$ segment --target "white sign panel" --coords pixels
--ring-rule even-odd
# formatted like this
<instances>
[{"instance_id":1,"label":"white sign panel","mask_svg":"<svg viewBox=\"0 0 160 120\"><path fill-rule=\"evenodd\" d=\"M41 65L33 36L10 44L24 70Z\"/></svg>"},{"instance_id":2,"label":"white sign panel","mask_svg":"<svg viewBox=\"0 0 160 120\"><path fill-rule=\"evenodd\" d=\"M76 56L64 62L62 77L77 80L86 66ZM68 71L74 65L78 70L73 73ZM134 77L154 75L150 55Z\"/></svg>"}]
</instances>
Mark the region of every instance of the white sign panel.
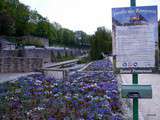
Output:
<instances>
[{"instance_id":1,"label":"white sign panel","mask_svg":"<svg viewBox=\"0 0 160 120\"><path fill-rule=\"evenodd\" d=\"M113 52L116 64L115 63L116 68L123 69L140 69L155 68L156 64L156 52L158 41L158 33L157 29L158 25L157 14L157 7L155 6L149 6L145 7L139 7L119 8L113 8L112 11L113 31Z\"/></svg>"}]
</instances>

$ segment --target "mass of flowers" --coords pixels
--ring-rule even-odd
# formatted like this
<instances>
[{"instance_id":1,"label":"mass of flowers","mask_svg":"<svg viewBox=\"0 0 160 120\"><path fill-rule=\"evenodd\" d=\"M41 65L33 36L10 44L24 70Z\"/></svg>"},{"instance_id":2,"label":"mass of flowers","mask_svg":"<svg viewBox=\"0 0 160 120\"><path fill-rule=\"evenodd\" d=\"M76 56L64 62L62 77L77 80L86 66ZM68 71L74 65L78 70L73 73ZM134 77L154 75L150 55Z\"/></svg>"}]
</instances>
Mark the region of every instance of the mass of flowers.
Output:
<instances>
[{"instance_id":1,"label":"mass of flowers","mask_svg":"<svg viewBox=\"0 0 160 120\"><path fill-rule=\"evenodd\" d=\"M118 88L118 84L116 76L112 71L102 71L102 66L98 64L107 64L107 65L103 65L106 70L106 66L111 64L107 62L97 61L93 63L93 66L96 66L94 71L94 67L89 66L90 68L85 71L77 72L69 76L69 80L57 80L53 78L49 78L45 77L46 76L42 74L36 75L31 75L27 77L21 77L16 81L12 81L0 84L0 119L3 120L124 120L123 116L122 105L120 101L120 97ZM97 71L99 66L101 71ZM92 68L92 72L88 70Z\"/></svg>"},{"instance_id":2,"label":"mass of flowers","mask_svg":"<svg viewBox=\"0 0 160 120\"><path fill-rule=\"evenodd\" d=\"M104 60L99 60L94 62L87 67L86 70L93 71L111 71L112 69L112 62L108 59L102 59Z\"/></svg>"}]
</instances>

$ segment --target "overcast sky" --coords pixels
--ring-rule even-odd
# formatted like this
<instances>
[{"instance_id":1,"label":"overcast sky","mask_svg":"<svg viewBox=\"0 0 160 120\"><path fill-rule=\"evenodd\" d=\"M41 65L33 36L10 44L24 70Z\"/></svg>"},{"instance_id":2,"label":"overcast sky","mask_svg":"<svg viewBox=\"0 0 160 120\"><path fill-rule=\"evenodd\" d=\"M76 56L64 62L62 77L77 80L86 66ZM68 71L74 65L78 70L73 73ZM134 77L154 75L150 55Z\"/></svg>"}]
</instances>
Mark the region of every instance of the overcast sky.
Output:
<instances>
[{"instance_id":1,"label":"overcast sky","mask_svg":"<svg viewBox=\"0 0 160 120\"><path fill-rule=\"evenodd\" d=\"M105 26L106 28L111 30L111 24L112 26L111 18L112 20L111 13L111 8L118 7L129 7L130 3L130 0L20 0L20 2L30 6L32 10L36 10L35 9L42 15L50 20L50 22L57 22L61 24L62 26L63 27L68 28L75 31L76 30L83 30L83 31L88 33L89 34L93 34L96 30L97 27L101 26ZM158 9L160 12L160 0L137 0L137 6L156 5L158 5ZM158 16L160 19L160 13L159 11Z\"/></svg>"}]
</instances>

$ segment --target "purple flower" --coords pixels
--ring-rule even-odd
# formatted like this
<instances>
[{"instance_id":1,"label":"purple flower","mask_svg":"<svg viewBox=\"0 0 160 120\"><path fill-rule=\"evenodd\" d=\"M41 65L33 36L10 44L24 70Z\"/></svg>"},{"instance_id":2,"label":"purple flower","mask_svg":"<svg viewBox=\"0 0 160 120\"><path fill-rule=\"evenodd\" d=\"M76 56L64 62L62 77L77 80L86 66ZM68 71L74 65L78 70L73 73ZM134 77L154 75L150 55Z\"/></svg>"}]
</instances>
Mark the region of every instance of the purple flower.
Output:
<instances>
[{"instance_id":1,"label":"purple flower","mask_svg":"<svg viewBox=\"0 0 160 120\"><path fill-rule=\"evenodd\" d=\"M57 120L52 116L47 119L49 120Z\"/></svg>"},{"instance_id":2,"label":"purple flower","mask_svg":"<svg viewBox=\"0 0 160 120\"><path fill-rule=\"evenodd\" d=\"M112 118L112 120L123 120L122 116L118 115L114 115Z\"/></svg>"}]
</instances>

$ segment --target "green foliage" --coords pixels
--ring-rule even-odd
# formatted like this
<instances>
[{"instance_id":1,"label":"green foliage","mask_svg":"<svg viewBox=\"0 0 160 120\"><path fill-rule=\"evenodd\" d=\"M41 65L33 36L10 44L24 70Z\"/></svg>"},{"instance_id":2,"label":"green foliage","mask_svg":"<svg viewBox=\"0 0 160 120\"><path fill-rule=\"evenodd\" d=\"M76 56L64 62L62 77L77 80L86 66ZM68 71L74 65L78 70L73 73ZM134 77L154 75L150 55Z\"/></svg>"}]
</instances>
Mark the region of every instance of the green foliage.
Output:
<instances>
[{"instance_id":1,"label":"green foliage","mask_svg":"<svg viewBox=\"0 0 160 120\"><path fill-rule=\"evenodd\" d=\"M103 52L111 52L112 50L112 42L111 33L110 31L106 31L102 26L102 28L98 28L95 34L96 35L94 35L90 37L91 41L91 49L90 54L91 60L96 60L101 59L103 58L102 53Z\"/></svg>"},{"instance_id":2,"label":"green foliage","mask_svg":"<svg viewBox=\"0 0 160 120\"><path fill-rule=\"evenodd\" d=\"M57 28L55 24L50 23L48 19L41 16L38 12L34 10L30 10L29 7L19 2L19 0L0 0L0 35L12 36L16 36L17 37L22 36L31 35L39 37L48 38L49 40L49 44L51 45L55 45L55 44L63 46L75 47L79 46L79 47L83 46L75 42L75 33L72 31L68 29L64 28ZM83 39L84 41L87 39Z\"/></svg>"},{"instance_id":3,"label":"green foliage","mask_svg":"<svg viewBox=\"0 0 160 120\"><path fill-rule=\"evenodd\" d=\"M16 21L16 35L18 36L25 35L29 35L30 34L30 30L29 32L30 29L29 26L30 28L28 21L29 21L30 13L28 6L26 6L23 4L19 4L17 7L16 11L16 15L14 16Z\"/></svg>"},{"instance_id":4,"label":"green foliage","mask_svg":"<svg viewBox=\"0 0 160 120\"><path fill-rule=\"evenodd\" d=\"M44 47L43 43L41 41L35 40L29 41L31 40L21 40L23 41L19 41L18 44L24 46L31 46L29 45L39 47Z\"/></svg>"},{"instance_id":5,"label":"green foliage","mask_svg":"<svg viewBox=\"0 0 160 120\"><path fill-rule=\"evenodd\" d=\"M89 39L90 41L89 37L85 32L81 31L76 31L75 34L75 38L76 46L81 46L82 48L82 46L86 48L89 47L90 43Z\"/></svg>"},{"instance_id":6,"label":"green foliage","mask_svg":"<svg viewBox=\"0 0 160 120\"><path fill-rule=\"evenodd\" d=\"M88 57L83 57L85 58L81 58L78 62L78 64L85 64L90 62L90 58Z\"/></svg>"},{"instance_id":7,"label":"green foliage","mask_svg":"<svg viewBox=\"0 0 160 120\"><path fill-rule=\"evenodd\" d=\"M62 35L62 39L61 43L67 46L71 46L74 45L74 35L73 31L66 29L62 29L63 33Z\"/></svg>"},{"instance_id":8,"label":"green foliage","mask_svg":"<svg viewBox=\"0 0 160 120\"><path fill-rule=\"evenodd\" d=\"M75 56L73 56L66 53L68 52L65 52L65 55L61 55L59 51L56 56L53 51L52 53L51 51L51 61L54 62L58 62L70 60L75 59Z\"/></svg>"},{"instance_id":9,"label":"green foliage","mask_svg":"<svg viewBox=\"0 0 160 120\"><path fill-rule=\"evenodd\" d=\"M74 56L66 55L68 56L64 56L60 59L57 61L65 61L75 59L75 57Z\"/></svg>"},{"instance_id":10,"label":"green foliage","mask_svg":"<svg viewBox=\"0 0 160 120\"><path fill-rule=\"evenodd\" d=\"M3 12L0 12L0 17L1 15L0 20L0 35L6 35L11 36L9 35L14 35L15 31L15 22L10 15L9 15L5 12L1 11Z\"/></svg>"}]
</instances>

